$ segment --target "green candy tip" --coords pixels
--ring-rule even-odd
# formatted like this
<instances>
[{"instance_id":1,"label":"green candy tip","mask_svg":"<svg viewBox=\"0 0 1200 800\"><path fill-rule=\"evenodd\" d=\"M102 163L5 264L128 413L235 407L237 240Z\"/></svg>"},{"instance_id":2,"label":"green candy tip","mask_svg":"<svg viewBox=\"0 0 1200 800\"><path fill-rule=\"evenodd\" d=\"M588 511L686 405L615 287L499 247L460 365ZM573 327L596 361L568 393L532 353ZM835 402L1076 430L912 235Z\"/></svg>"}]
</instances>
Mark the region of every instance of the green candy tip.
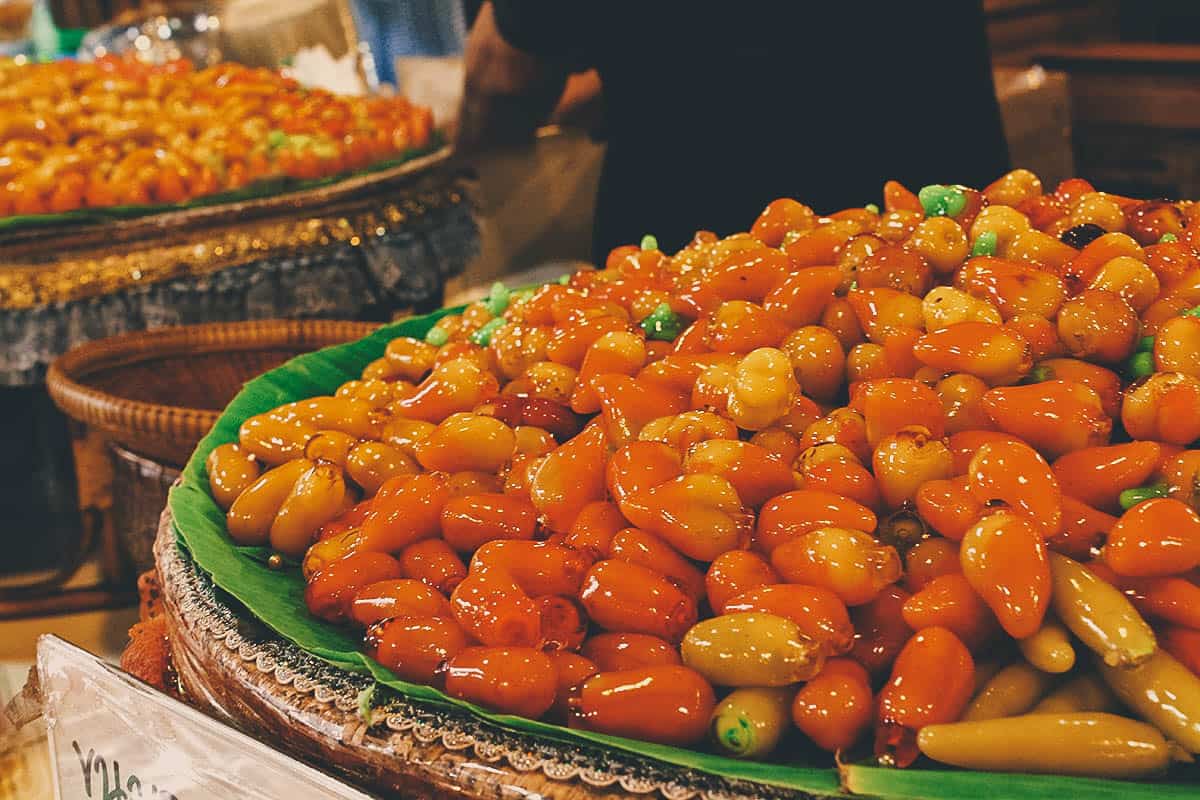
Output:
<instances>
[{"instance_id":1,"label":"green candy tip","mask_svg":"<svg viewBox=\"0 0 1200 800\"><path fill-rule=\"evenodd\" d=\"M1178 238L1176 234L1169 232L1162 234L1159 240L1159 243L1164 243L1177 242Z\"/></svg>"},{"instance_id":2,"label":"green candy tip","mask_svg":"<svg viewBox=\"0 0 1200 800\"><path fill-rule=\"evenodd\" d=\"M1152 352L1155 344L1155 336L1144 336L1139 341L1137 348L1137 352Z\"/></svg>"},{"instance_id":3,"label":"green candy tip","mask_svg":"<svg viewBox=\"0 0 1200 800\"><path fill-rule=\"evenodd\" d=\"M503 318L497 317L485 322L481 327L471 334L471 340L476 344L482 346L488 346L495 331L504 325L505 321Z\"/></svg>"},{"instance_id":4,"label":"green candy tip","mask_svg":"<svg viewBox=\"0 0 1200 800\"><path fill-rule=\"evenodd\" d=\"M569 284L571 277L570 273L565 273L557 278L557 283L564 286Z\"/></svg>"},{"instance_id":5,"label":"green candy tip","mask_svg":"<svg viewBox=\"0 0 1200 800\"><path fill-rule=\"evenodd\" d=\"M683 322L680 318L671 308L669 304L664 302L660 304L639 323L649 339L672 341L679 335L683 328Z\"/></svg>"},{"instance_id":6,"label":"green candy tip","mask_svg":"<svg viewBox=\"0 0 1200 800\"><path fill-rule=\"evenodd\" d=\"M735 716L731 719L723 714L716 722L716 726L719 730L718 737L723 748L733 754L741 755L747 753L753 745L754 738L752 725L746 720L739 716Z\"/></svg>"},{"instance_id":7,"label":"green candy tip","mask_svg":"<svg viewBox=\"0 0 1200 800\"><path fill-rule=\"evenodd\" d=\"M436 347L440 347L444 345L448 342L449 336L448 332L443 328L435 326L429 330L424 338L425 342Z\"/></svg>"},{"instance_id":8,"label":"green candy tip","mask_svg":"<svg viewBox=\"0 0 1200 800\"><path fill-rule=\"evenodd\" d=\"M864 208L868 211L875 214L880 214L880 208L877 204L873 203L868 203Z\"/></svg>"},{"instance_id":9,"label":"green candy tip","mask_svg":"<svg viewBox=\"0 0 1200 800\"><path fill-rule=\"evenodd\" d=\"M497 281L491 287L488 295L483 301L490 313L494 316L498 316L503 313L510 303L511 293L509 289L501 282Z\"/></svg>"},{"instance_id":10,"label":"green candy tip","mask_svg":"<svg viewBox=\"0 0 1200 800\"><path fill-rule=\"evenodd\" d=\"M1154 484L1145 486L1128 489L1121 492L1118 499L1120 505L1123 510L1128 510L1141 503L1148 500L1168 496L1168 487L1164 484Z\"/></svg>"},{"instance_id":11,"label":"green candy tip","mask_svg":"<svg viewBox=\"0 0 1200 800\"><path fill-rule=\"evenodd\" d=\"M990 256L994 255L997 247L998 239L997 235L995 231L984 231L977 237L972 249L972 256Z\"/></svg>"},{"instance_id":12,"label":"green candy tip","mask_svg":"<svg viewBox=\"0 0 1200 800\"><path fill-rule=\"evenodd\" d=\"M640 249L644 251L649 250L657 250L659 246L656 237L650 234L647 234L642 237L640 244Z\"/></svg>"},{"instance_id":13,"label":"green candy tip","mask_svg":"<svg viewBox=\"0 0 1200 800\"><path fill-rule=\"evenodd\" d=\"M1181 316L1193 317L1200 318L1200 305L1189 309L1182 312Z\"/></svg>"},{"instance_id":14,"label":"green candy tip","mask_svg":"<svg viewBox=\"0 0 1200 800\"><path fill-rule=\"evenodd\" d=\"M1154 358L1152 352L1141 351L1134 354L1128 361L1128 373L1135 379L1144 377L1152 374L1155 370Z\"/></svg>"}]
</instances>

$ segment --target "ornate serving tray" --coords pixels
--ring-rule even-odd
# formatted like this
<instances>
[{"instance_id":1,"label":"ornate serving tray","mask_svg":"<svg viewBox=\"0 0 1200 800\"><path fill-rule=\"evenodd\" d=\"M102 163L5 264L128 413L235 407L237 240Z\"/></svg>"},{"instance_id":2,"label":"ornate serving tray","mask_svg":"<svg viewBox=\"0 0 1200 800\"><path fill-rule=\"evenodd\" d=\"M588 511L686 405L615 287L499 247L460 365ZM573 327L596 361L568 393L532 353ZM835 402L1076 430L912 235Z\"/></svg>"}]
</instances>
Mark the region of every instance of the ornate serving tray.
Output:
<instances>
[{"instance_id":1,"label":"ornate serving tray","mask_svg":"<svg viewBox=\"0 0 1200 800\"><path fill-rule=\"evenodd\" d=\"M363 699L373 689L371 678L333 667L274 634L217 587L179 545L168 510L161 519L155 546L172 657L182 693L193 705L309 763L335 771L370 790L407 798L444 797L606 798L660 796L669 800L737 800L815 797L749 781L732 780L609 749L531 737L478 718L465 711L380 693L372 704Z\"/></svg>"}]
</instances>

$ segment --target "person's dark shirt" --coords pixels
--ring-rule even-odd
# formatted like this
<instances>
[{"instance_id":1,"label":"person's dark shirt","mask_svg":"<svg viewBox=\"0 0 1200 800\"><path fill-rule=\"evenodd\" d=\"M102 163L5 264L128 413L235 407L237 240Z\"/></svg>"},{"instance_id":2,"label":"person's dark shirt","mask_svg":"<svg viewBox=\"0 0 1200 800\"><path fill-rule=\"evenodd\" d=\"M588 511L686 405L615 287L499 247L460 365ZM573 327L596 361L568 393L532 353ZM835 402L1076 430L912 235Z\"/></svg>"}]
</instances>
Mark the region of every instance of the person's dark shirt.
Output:
<instances>
[{"instance_id":1,"label":"person's dark shirt","mask_svg":"<svg viewBox=\"0 0 1200 800\"><path fill-rule=\"evenodd\" d=\"M493 0L497 25L509 44L575 70L597 67L604 87L608 149L599 191L594 244L598 260L617 244L636 242L645 233L654 233L665 250L680 247L701 227L724 235L748 228L767 201L789 195L823 212L880 201L882 182L893 177L914 189L929 183L958 183L981 187L1008 169L1008 156L994 91L981 4L966 0L920 3L801 2L794 0L707 3L535 0Z\"/></svg>"}]
</instances>

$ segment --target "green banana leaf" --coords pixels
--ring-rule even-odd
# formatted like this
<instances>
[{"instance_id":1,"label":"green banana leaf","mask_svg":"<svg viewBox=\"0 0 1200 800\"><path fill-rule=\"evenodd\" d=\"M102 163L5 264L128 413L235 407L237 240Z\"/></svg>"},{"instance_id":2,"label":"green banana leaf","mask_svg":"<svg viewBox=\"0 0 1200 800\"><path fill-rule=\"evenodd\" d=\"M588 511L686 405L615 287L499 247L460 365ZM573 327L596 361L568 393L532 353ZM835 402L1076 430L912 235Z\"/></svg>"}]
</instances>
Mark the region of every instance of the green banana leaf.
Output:
<instances>
[{"instance_id":1,"label":"green banana leaf","mask_svg":"<svg viewBox=\"0 0 1200 800\"><path fill-rule=\"evenodd\" d=\"M378 162L364 169L323 178L304 180L284 176L257 181L241 188L197 198L183 203L167 204L142 204L80 209L68 212L0 217L0 232L22 229L73 224L77 225L125 220L157 214L243 201L279 195L331 185L350 177L374 173L395 167L414 159L434 152L444 146L444 137L436 131L427 147L411 149L393 158Z\"/></svg>"},{"instance_id":2,"label":"green banana leaf","mask_svg":"<svg viewBox=\"0 0 1200 800\"><path fill-rule=\"evenodd\" d=\"M343 669L372 676L379 684L417 701L462 707L490 721L521 734L571 742L589 742L623 750L669 763L731 778L756 781L822 796L838 796L847 790L880 798L928 798L932 800L1092 797L1151 798L1200 797L1200 783L1137 783L1042 776L913 769L892 770L854 765L835 768L828 756L813 757L811 764L784 764L741 761L711 754L573 729L490 711L450 697L433 688L403 681L361 652L359 636L308 615L303 602L304 581L295 564L278 571L266 567L263 548L237 548L225 533L224 515L209 494L205 460L216 445L236 441L240 421L289 401L333 392L341 383L358 377L364 365L381 356L388 341L398 336L423 337L439 317L462 309L447 309L384 327L364 339L300 356L248 383L233 400L189 460L180 482L170 493L169 504L180 543L219 586L280 635L312 654Z\"/></svg>"}]
</instances>

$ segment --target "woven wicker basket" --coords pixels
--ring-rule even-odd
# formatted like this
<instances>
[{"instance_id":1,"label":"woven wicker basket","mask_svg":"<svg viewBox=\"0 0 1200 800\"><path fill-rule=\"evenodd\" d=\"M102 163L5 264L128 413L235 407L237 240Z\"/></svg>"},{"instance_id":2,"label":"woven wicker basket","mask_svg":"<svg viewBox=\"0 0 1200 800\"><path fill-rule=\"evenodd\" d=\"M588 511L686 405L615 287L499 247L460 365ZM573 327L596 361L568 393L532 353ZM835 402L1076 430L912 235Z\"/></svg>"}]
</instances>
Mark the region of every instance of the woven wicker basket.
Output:
<instances>
[{"instance_id":1,"label":"woven wicker basket","mask_svg":"<svg viewBox=\"0 0 1200 800\"><path fill-rule=\"evenodd\" d=\"M134 452L175 467L183 464L204 434L214 425L219 413L246 381L298 354L364 337L377 327L374 323L312 320L275 320L196 325L125 334L87 343L69 351L52 364L47 375L47 388L56 405L69 417L105 432L117 443Z\"/></svg>"}]
</instances>

